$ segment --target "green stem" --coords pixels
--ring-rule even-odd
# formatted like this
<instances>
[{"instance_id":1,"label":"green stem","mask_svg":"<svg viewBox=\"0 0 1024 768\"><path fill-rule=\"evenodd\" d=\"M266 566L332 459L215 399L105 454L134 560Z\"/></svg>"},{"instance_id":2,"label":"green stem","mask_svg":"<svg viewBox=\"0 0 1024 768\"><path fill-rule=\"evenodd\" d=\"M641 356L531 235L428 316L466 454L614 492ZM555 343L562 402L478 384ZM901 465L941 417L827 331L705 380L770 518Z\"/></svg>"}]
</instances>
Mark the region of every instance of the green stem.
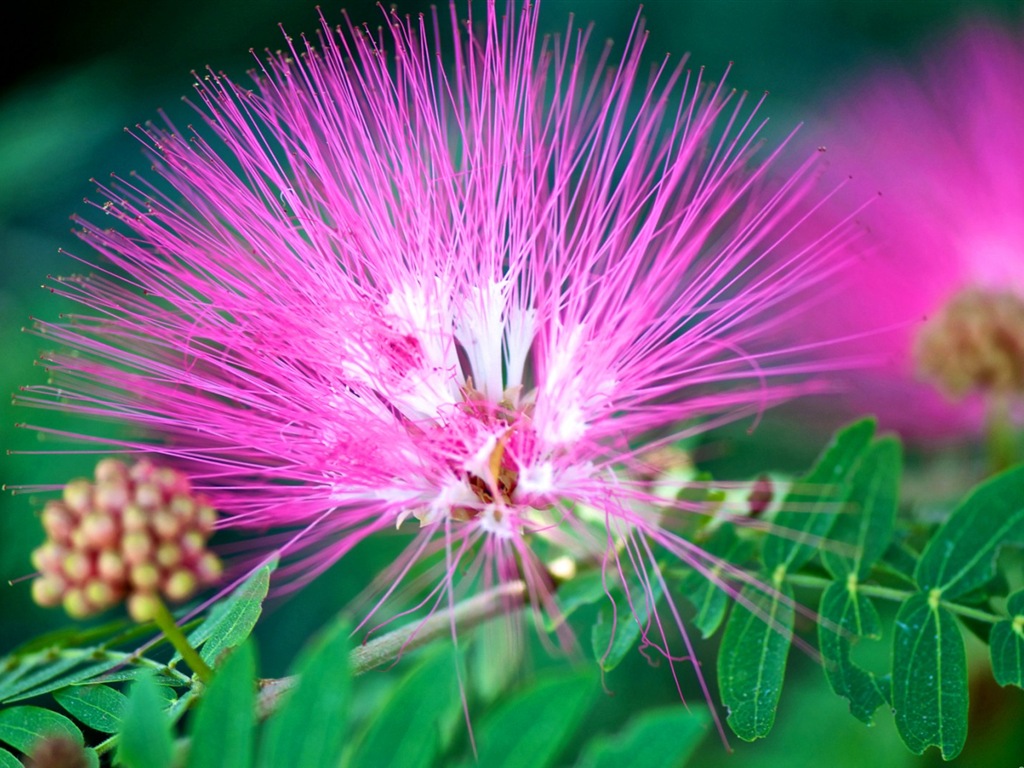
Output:
<instances>
[{"instance_id":1,"label":"green stem","mask_svg":"<svg viewBox=\"0 0 1024 768\"><path fill-rule=\"evenodd\" d=\"M213 673L211 669L192 646L168 609L162 600L157 597L154 601L153 608L153 620L159 628L200 680L206 685L212 678Z\"/></svg>"},{"instance_id":2,"label":"green stem","mask_svg":"<svg viewBox=\"0 0 1024 768\"><path fill-rule=\"evenodd\" d=\"M986 420L986 439L991 473L995 474L1014 465L1017 460L1016 436L1010 413L1010 399L1008 395L993 394L988 397Z\"/></svg>"},{"instance_id":3,"label":"green stem","mask_svg":"<svg viewBox=\"0 0 1024 768\"><path fill-rule=\"evenodd\" d=\"M901 602L906 600L918 593L914 591L903 590L858 582L857 591L866 596ZM990 623L995 623L1004 620L1008 617L973 608L948 601L940 601L940 604L948 610L962 616ZM791 585L825 590L835 581L825 578L816 576L800 574L790 574L785 577Z\"/></svg>"}]
</instances>

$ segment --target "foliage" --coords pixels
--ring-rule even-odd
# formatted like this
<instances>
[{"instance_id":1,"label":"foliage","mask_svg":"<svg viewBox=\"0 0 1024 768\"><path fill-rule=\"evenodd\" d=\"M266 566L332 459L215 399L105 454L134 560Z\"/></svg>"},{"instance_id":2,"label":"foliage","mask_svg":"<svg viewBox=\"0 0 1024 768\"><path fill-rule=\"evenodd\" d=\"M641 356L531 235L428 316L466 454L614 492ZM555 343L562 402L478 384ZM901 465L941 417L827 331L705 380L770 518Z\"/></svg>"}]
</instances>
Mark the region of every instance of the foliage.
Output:
<instances>
[{"instance_id":1,"label":"foliage","mask_svg":"<svg viewBox=\"0 0 1024 768\"><path fill-rule=\"evenodd\" d=\"M717 683L728 726L743 741L764 738L774 729L792 644L806 645L806 618L814 618L823 676L855 718L870 726L883 706L891 707L900 737L915 754L936 746L947 761L961 752L967 739L968 673L964 628L987 639L996 682L1021 687L1024 677L1024 590L999 556L1003 547L1024 545L1024 466L990 477L966 495L938 526L900 515L901 446L892 436L877 436L869 419L841 429L811 469L761 518L720 514L694 524L688 535L723 563L709 572L665 567L665 585L652 579L645 604L633 602L637 617L614 622L613 615L630 616L624 587L592 568L559 586L560 612L538 612L538 632L549 634L568 622L597 662L569 674L558 664L528 680L514 674L493 676L495 690L483 695L463 682L484 656L475 653L473 631L408 655L385 685L369 682L350 661L348 623L336 619L308 644L285 680L259 681L256 647L252 639L276 562L266 563L205 614L184 624L190 641L216 672L206 686L159 640L136 648L154 630L116 622L91 629L67 629L38 638L0 659L0 743L27 754L40 736L60 733L84 747L88 765L165 766L437 765L539 766L635 764L681 766L705 735L713 718L704 708L648 708L614 727L592 728L587 724L604 685L611 686L643 636L641 626L682 597L692 605L684 619L706 638L718 638ZM889 637L890 653L884 669L862 664L857 647ZM726 497L701 478L684 491L714 507ZM0 748L0 766L18 764L13 752Z\"/></svg>"}]
</instances>

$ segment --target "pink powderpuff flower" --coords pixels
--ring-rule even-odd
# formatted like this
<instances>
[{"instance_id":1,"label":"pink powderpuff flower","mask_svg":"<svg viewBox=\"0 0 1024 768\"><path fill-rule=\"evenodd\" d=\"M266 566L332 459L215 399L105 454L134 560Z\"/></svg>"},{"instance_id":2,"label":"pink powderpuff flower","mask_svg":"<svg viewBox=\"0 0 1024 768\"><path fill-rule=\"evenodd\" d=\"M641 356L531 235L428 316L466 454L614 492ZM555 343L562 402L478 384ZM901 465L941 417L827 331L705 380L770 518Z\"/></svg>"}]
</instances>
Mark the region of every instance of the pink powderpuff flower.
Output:
<instances>
[{"instance_id":1,"label":"pink powderpuff flower","mask_svg":"<svg viewBox=\"0 0 1024 768\"><path fill-rule=\"evenodd\" d=\"M110 227L80 219L80 237L100 255L79 258L93 273L59 279L52 289L84 308L61 323L39 323L39 331L71 350L46 354L54 382L26 388L24 402L59 412L119 421L135 436L73 435L119 453L143 452L187 469L230 528L264 531L291 557L280 571L288 588L304 584L378 530L418 527L418 534L385 577L376 608L404 584L421 583L421 563L432 562L436 584L418 607L433 611L465 589L522 579L533 606L556 612L551 577L532 548L538 538L574 554L594 552L612 579L629 581L638 614L664 580L655 553L666 551L705 572L718 563L672 528L689 506L652 484L644 455L658 448L824 385L816 373L828 367L804 348L780 347L776 334L840 268L840 239L798 240L795 232L809 215L813 158L791 179L775 182L749 160L760 144L759 104L666 60L649 70L641 64L645 31L639 18L620 54L588 45L590 30L569 25L561 36L539 36L537 7L511 2L462 24L451 4L453 66L442 67L440 22L390 14L385 29L323 26L317 43L291 40L240 84L212 72L197 80L199 129L147 126L137 132L154 157L154 179L115 179L96 205ZM673 661L662 616L686 634L672 600L642 624L645 641Z\"/></svg>"},{"instance_id":2,"label":"pink powderpuff flower","mask_svg":"<svg viewBox=\"0 0 1024 768\"><path fill-rule=\"evenodd\" d=\"M971 437L978 433L987 406L997 415L1024 392L1024 173L1024 37L1019 29L1004 29L977 19L951 35L927 57L919 73L894 66L883 67L857 86L848 89L831 120L830 156L836 166L854 175L848 190L857 197L880 191L882 196L862 214L875 242L832 309L828 333L851 334L870 327L891 326L891 333L869 335L863 343L879 355L878 365L856 372L852 410L877 412L881 423L916 441Z\"/></svg>"}]
</instances>

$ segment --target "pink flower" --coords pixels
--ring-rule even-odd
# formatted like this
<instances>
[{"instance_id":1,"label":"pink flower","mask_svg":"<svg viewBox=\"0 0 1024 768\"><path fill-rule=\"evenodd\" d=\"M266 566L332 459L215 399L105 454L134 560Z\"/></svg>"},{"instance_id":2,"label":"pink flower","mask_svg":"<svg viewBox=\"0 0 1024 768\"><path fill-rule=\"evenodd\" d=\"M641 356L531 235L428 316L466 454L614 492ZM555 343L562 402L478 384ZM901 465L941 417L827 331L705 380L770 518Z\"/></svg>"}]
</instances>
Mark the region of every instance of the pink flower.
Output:
<instances>
[{"instance_id":1,"label":"pink flower","mask_svg":"<svg viewBox=\"0 0 1024 768\"><path fill-rule=\"evenodd\" d=\"M1019 396L1024 390L1024 49L1021 30L1002 30L986 22L974 22L955 34L929 56L921 72L909 73L895 66L882 68L857 87L847 91L832 120L834 136L828 147L835 166L853 174L850 192L862 198L877 189L883 195L862 214L877 243L834 308L830 333L852 333L886 325L896 328L891 333L866 337L864 345L881 355L879 366L862 372L856 382L853 409L877 411L883 423L914 439L976 434L982 419L985 399Z\"/></svg>"},{"instance_id":2,"label":"pink flower","mask_svg":"<svg viewBox=\"0 0 1024 768\"><path fill-rule=\"evenodd\" d=\"M536 8L509 3L503 16L493 7L453 35L454 65L439 65L439 23L391 15L383 33L350 25L336 34L325 23L317 47L303 40L270 57L244 86L211 72L198 82L200 130L148 126L139 130L155 159L153 180L123 179L102 190L100 223L81 222L81 238L100 255L81 259L95 274L61 279L53 290L79 302L84 312L39 330L74 351L47 355L55 383L28 388L27 401L65 413L115 419L145 438L78 437L126 452L157 454L187 469L232 528L284 531L270 540L293 555L283 572L290 585L305 583L376 531L419 526L419 534L393 568L382 601L427 562L441 563L437 586L420 605L432 610L464 586L525 579L534 605L552 608L549 576L531 546L540 537L577 556L596 554L612 578L630 580L633 604L642 605L662 579L654 553L663 549L706 570L714 560L671 529L688 505L657 494L643 454L823 385L806 350L780 346L776 333L803 310L797 299L815 291L841 267L827 240L797 246L793 233L806 215L810 162L793 178L777 183L748 162L758 147L759 104L664 59L650 72L643 63L644 26L638 21L620 54L588 45L589 30L567 27L562 37L539 37ZM660 616L642 627L648 642L671 658ZM660 613L680 623L672 603Z\"/></svg>"}]
</instances>

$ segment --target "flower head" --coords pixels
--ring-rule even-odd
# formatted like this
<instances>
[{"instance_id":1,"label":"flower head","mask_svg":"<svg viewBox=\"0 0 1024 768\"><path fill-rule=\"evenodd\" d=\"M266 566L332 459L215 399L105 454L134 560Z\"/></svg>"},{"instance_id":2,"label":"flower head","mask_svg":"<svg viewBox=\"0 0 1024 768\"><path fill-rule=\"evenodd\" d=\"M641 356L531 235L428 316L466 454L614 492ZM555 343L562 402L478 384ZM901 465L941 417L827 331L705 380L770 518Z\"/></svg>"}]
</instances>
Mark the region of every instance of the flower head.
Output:
<instances>
[{"instance_id":1,"label":"flower head","mask_svg":"<svg viewBox=\"0 0 1024 768\"><path fill-rule=\"evenodd\" d=\"M1002 30L992 24L976 20L930 51L921 72L912 73L895 66L883 68L847 94L832 120L834 138L828 148L837 165L855 174L849 189L861 195L879 189L883 196L862 214L877 243L875 253L863 259L841 300L833 303L834 331L855 332L871 325L894 325L894 332L869 337L865 342L881 356L880 364L857 379L855 408L876 410L884 423L914 438L968 435L978 430L986 397L1018 397L1024 393L1024 182L1024 50L1020 30Z\"/></svg>"},{"instance_id":2,"label":"flower head","mask_svg":"<svg viewBox=\"0 0 1024 768\"><path fill-rule=\"evenodd\" d=\"M130 612L137 621L149 620L149 604L161 594L175 601L185 600L201 587L214 583L222 573L219 559L205 548L217 516L202 496L194 494L187 478L179 472L141 460L130 469L120 461L107 459L96 464L95 483L83 478L64 485L61 499L48 501L41 515L47 539L31 556L38 571L32 590L36 602L47 607L62 604L70 616L83 617L109 608L125 599Z\"/></svg>"},{"instance_id":3,"label":"flower head","mask_svg":"<svg viewBox=\"0 0 1024 768\"><path fill-rule=\"evenodd\" d=\"M541 537L571 552L594 552L618 578L642 571L645 597L661 578L653 550L659 546L705 569L712 560L665 523L688 505L655 488L644 455L659 447L821 386L811 375L824 365L778 343L775 333L796 315L793 299L812 291L840 267L826 241L795 243L810 176L775 183L751 160L759 145L759 103L665 60L648 72L641 62L645 33L639 20L619 54L601 47L588 67L589 30L569 27L562 36L540 37L536 7L509 2L503 17L490 2L483 18L460 23L451 5L453 66L439 65L440 22L389 15L386 30L323 27L317 45L304 39L267 58L244 85L210 72L197 82L200 129L148 126L138 131L155 158L153 179L115 180L97 204L111 229L82 219L81 236L100 256L83 258L94 274L61 279L55 289L85 308L68 323L40 325L40 331L74 351L47 355L55 383L29 388L26 402L67 412L115 418L150 437L114 442L125 451L149 451L182 465L214 501L226 527L286 532L272 541L294 555L283 571L291 586L304 583L378 530L419 526L418 536L392 569L388 596L424 558L443 563L431 606L464 583L525 579L534 605L551 605L550 578L529 546ZM653 644L665 642L661 622L644 624Z\"/></svg>"}]
</instances>

